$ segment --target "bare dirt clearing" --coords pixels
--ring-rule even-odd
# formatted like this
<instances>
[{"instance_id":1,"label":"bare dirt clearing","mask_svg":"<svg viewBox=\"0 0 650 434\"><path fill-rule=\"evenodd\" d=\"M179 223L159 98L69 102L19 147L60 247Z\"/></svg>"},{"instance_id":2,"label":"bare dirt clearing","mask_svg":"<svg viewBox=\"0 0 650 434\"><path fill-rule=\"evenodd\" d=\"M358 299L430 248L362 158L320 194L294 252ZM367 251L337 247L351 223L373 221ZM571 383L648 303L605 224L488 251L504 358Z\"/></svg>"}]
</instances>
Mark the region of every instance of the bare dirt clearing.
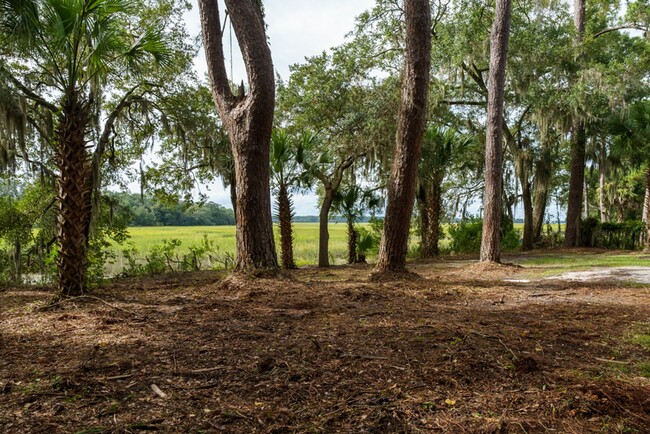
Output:
<instances>
[{"instance_id":1,"label":"bare dirt clearing","mask_svg":"<svg viewBox=\"0 0 650 434\"><path fill-rule=\"evenodd\" d=\"M481 271L464 261L415 262L410 269L423 278L369 283L370 266L296 270L280 280L235 281L224 287L217 273L186 274L155 279L123 280L95 290L94 296L65 302L45 311L39 310L53 294L45 290L9 288L0 291L0 428L7 433L71 432L104 433L145 431L237 433L332 432L407 433L432 432L648 432L650 421L650 350L633 337L650 335L650 289L611 280L590 282L539 279L528 283L507 282L503 279L518 279L531 270L505 266Z\"/></svg>"}]
</instances>

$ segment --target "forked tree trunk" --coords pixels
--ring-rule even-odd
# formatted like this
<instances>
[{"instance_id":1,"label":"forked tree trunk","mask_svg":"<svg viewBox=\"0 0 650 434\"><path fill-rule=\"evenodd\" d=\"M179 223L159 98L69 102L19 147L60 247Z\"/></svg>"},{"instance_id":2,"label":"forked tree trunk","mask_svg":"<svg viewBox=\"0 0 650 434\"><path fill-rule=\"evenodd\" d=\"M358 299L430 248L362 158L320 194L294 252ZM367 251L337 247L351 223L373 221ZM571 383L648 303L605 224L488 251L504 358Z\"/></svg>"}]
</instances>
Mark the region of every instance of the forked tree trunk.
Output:
<instances>
[{"instance_id":1,"label":"forked tree trunk","mask_svg":"<svg viewBox=\"0 0 650 434\"><path fill-rule=\"evenodd\" d=\"M511 0L497 0L495 15L490 38L490 53L486 139L485 169L484 216L480 258L480 262L500 262L500 227L501 213L502 177L503 127L504 93L511 10Z\"/></svg>"},{"instance_id":2,"label":"forked tree trunk","mask_svg":"<svg viewBox=\"0 0 650 434\"><path fill-rule=\"evenodd\" d=\"M272 228L269 170L269 155L275 97L274 73L270 50L267 41L261 8L257 0L224 0L241 50L249 81L249 94L245 95L242 88L237 96L232 92L225 68L220 17L217 0L199 0L202 29L208 69L215 103L230 140L233 152L236 184L236 226L237 252L236 271L251 271L257 269L269 269L274 270L278 268Z\"/></svg>"},{"instance_id":3,"label":"forked tree trunk","mask_svg":"<svg viewBox=\"0 0 650 434\"><path fill-rule=\"evenodd\" d=\"M57 257L58 273L58 287L60 296L66 297L82 295L86 289L86 283L88 232L92 210L90 176L90 157L86 147L86 138L90 121L90 111L88 105L82 101L78 93L71 91L65 97L55 134L57 139L56 163L59 173L57 199L59 203L58 222L58 236L59 252Z\"/></svg>"},{"instance_id":4,"label":"forked tree trunk","mask_svg":"<svg viewBox=\"0 0 650 434\"><path fill-rule=\"evenodd\" d=\"M388 186L387 208L377 267L377 271L405 271L406 258L411 217L414 202L418 167L425 125L430 75L431 31L430 5L428 0L404 0L404 11L406 34L406 45L404 69L402 73L401 98L398 120L397 143L393 159L393 165Z\"/></svg>"},{"instance_id":5,"label":"forked tree trunk","mask_svg":"<svg viewBox=\"0 0 650 434\"><path fill-rule=\"evenodd\" d=\"M570 172L568 203L565 233L565 247L575 247L579 244L580 223L585 165L585 152L586 140L584 124L581 120L577 118L573 120L572 129ZM574 46L576 49L580 49L585 31L585 0L574 0L574 23L575 27Z\"/></svg>"},{"instance_id":6,"label":"forked tree trunk","mask_svg":"<svg viewBox=\"0 0 650 434\"><path fill-rule=\"evenodd\" d=\"M286 184L280 184L278 194L278 215L280 230L281 254L282 269L295 269L296 267L293 255L293 235L292 224L293 212L291 200L287 188Z\"/></svg>"}]
</instances>

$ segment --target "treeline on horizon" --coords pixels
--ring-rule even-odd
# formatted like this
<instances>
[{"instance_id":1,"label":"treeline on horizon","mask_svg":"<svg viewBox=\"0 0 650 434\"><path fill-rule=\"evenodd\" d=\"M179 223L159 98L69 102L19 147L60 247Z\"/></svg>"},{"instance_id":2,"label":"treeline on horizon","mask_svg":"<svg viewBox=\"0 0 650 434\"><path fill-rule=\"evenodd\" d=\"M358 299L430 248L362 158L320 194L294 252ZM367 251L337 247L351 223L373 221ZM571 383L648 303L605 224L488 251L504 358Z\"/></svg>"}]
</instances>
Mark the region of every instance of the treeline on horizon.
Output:
<instances>
[{"instance_id":1,"label":"treeline on horizon","mask_svg":"<svg viewBox=\"0 0 650 434\"><path fill-rule=\"evenodd\" d=\"M169 204L149 196L143 196L139 194L125 193L112 193L112 198L123 213L128 226L222 226L235 224L235 218L233 210L213 202L208 202L196 204L183 201L173 204Z\"/></svg>"},{"instance_id":2,"label":"treeline on horizon","mask_svg":"<svg viewBox=\"0 0 650 434\"><path fill-rule=\"evenodd\" d=\"M151 196L132 193L111 193L114 202L120 207L128 226L142 227L155 226L224 226L235 225L235 217L232 209L211 201L203 203L191 203L182 201L172 204L158 200ZM316 223L320 220L317 215L293 216L293 223ZM345 222L345 218L338 216L332 216L329 222L338 223ZM371 217L364 217L358 221L366 224ZM274 223L278 221L274 215Z\"/></svg>"}]
</instances>

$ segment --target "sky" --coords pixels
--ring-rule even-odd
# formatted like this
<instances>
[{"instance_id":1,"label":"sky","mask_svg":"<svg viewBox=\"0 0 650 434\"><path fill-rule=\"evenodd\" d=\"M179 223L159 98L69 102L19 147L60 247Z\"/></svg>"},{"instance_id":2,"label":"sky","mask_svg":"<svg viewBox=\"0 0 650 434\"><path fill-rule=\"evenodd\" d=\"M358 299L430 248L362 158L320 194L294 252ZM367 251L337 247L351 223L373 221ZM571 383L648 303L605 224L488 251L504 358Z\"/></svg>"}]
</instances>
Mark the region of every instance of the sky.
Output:
<instances>
[{"instance_id":1,"label":"sky","mask_svg":"<svg viewBox=\"0 0 650 434\"><path fill-rule=\"evenodd\" d=\"M289 78L289 66L296 63L303 63L306 57L317 55L323 51L341 44L345 41L345 36L354 29L355 19L360 13L373 7L375 0L265 0L265 6L267 29L274 65L277 73L284 79ZM319 211L316 194L294 196L295 215L317 215ZM231 208L230 195L223 187L220 181L215 183L201 186L200 191L208 195L208 199ZM199 14L196 0L192 0L193 9L184 16L190 35L195 36L199 34L200 28ZM237 83L245 80L246 76L237 45L233 38L233 81ZM201 76L205 76L206 69L204 53L200 50L194 66ZM224 49L227 65L230 61L229 34L227 29L224 35ZM223 19L223 1L220 0L220 10Z\"/></svg>"}]
</instances>

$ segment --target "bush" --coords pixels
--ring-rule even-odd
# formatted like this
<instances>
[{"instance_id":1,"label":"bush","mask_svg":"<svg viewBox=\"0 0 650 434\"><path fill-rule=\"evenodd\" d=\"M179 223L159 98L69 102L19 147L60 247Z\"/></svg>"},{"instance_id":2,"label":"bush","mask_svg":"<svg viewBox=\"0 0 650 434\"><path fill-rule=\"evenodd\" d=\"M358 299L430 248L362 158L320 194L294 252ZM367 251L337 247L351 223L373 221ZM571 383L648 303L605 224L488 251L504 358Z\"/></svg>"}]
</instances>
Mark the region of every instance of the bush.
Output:
<instances>
[{"instance_id":1,"label":"bush","mask_svg":"<svg viewBox=\"0 0 650 434\"><path fill-rule=\"evenodd\" d=\"M462 222L459 224L453 224L449 226L449 234L451 238L451 251L457 253L476 253L480 251L482 232L482 220L480 219L472 218L471 220Z\"/></svg>"},{"instance_id":2,"label":"bush","mask_svg":"<svg viewBox=\"0 0 650 434\"><path fill-rule=\"evenodd\" d=\"M646 226L644 222L637 220L631 220L620 223L615 223L609 222L601 223L597 218L590 218L582 221L580 243L584 247L597 247L609 249L614 249L633 250L640 247L640 239L645 232Z\"/></svg>"},{"instance_id":3,"label":"bush","mask_svg":"<svg viewBox=\"0 0 650 434\"><path fill-rule=\"evenodd\" d=\"M449 226L449 234L451 238L451 251L457 253L477 253L480 251L482 234L483 219L473 218L468 221L462 222L458 224L453 224ZM502 218L501 237L501 250L514 250L520 246L520 234L518 230L514 229L512 223Z\"/></svg>"}]
</instances>

